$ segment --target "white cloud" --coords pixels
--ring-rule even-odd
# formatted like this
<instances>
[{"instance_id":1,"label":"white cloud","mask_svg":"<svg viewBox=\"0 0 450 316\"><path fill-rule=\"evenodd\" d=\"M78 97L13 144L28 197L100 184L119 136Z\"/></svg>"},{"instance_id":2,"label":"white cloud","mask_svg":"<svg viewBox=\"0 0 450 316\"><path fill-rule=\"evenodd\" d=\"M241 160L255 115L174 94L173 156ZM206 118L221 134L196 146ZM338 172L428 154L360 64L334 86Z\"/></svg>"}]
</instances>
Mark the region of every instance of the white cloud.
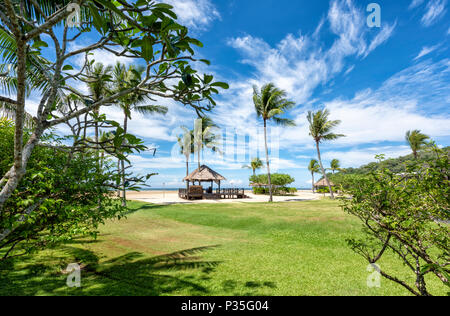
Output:
<instances>
[{"instance_id":1,"label":"white cloud","mask_svg":"<svg viewBox=\"0 0 450 316\"><path fill-rule=\"evenodd\" d=\"M410 5L409 8L409 9L413 9L421 5L424 1L425 0L413 0Z\"/></svg>"},{"instance_id":2,"label":"white cloud","mask_svg":"<svg viewBox=\"0 0 450 316\"><path fill-rule=\"evenodd\" d=\"M447 0L430 0L427 5L426 7L426 11L421 20L422 24L427 27L431 25L441 18L445 14L446 10L446 8Z\"/></svg>"},{"instance_id":3,"label":"white cloud","mask_svg":"<svg viewBox=\"0 0 450 316\"><path fill-rule=\"evenodd\" d=\"M382 146L380 147L375 147L359 149L354 149L343 151L327 151L323 152L323 156L324 160L330 161L333 159L338 159L341 163L344 168L359 166L372 162L376 162L375 155L385 154L385 158L393 158L410 154L410 149L406 146Z\"/></svg>"},{"instance_id":4,"label":"white cloud","mask_svg":"<svg viewBox=\"0 0 450 316\"><path fill-rule=\"evenodd\" d=\"M348 136L330 144L323 145L339 148L371 143L392 142L403 142L406 131L413 129L420 129L432 137L441 137L450 136L450 117L448 113L450 89L450 60L446 59L438 62L425 61L410 67L394 75L383 83L377 90L368 89L359 92L351 99L337 98L323 103L331 112L331 119L337 119L343 121L335 131ZM309 134L305 111L301 111L296 118L297 127L285 129L281 136L280 143L282 150L296 148L299 153L312 149L312 141Z\"/></svg>"},{"instance_id":5,"label":"white cloud","mask_svg":"<svg viewBox=\"0 0 450 316\"><path fill-rule=\"evenodd\" d=\"M427 46L423 47L419 54L413 59L416 60L417 60L431 53L436 50L436 49L440 47L440 45L436 45L429 47Z\"/></svg>"},{"instance_id":6,"label":"white cloud","mask_svg":"<svg viewBox=\"0 0 450 316\"><path fill-rule=\"evenodd\" d=\"M289 34L273 48L262 39L250 35L229 39L228 44L241 52L244 57L243 62L256 68L258 82L273 82L279 87L287 91L290 97L299 103L305 103L310 97L318 86L328 83L333 77L345 69L346 58L355 57L364 58L379 46L391 37L395 28L395 24L385 24L380 32L374 36L370 35L362 9L356 7L351 0L346 1L333 1L327 16L331 31L337 38L328 49L323 49L323 44L317 36L324 22L321 22L313 36Z\"/></svg>"},{"instance_id":7,"label":"white cloud","mask_svg":"<svg viewBox=\"0 0 450 316\"><path fill-rule=\"evenodd\" d=\"M209 0L162 0L162 2L172 5L174 11L177 15L179 23L190 28L197 29L203 29L215 20L221 17L219 12L213 3Z\"/></svg>"}]
</instances>

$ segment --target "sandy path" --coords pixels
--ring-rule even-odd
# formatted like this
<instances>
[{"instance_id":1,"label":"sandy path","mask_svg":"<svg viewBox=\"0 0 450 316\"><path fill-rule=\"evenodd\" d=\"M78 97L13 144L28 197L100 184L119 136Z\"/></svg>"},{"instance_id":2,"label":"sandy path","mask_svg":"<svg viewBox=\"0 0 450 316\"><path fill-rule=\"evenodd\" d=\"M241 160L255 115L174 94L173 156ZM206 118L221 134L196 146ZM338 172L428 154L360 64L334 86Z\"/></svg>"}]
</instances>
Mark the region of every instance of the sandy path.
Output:
<instances>
[{"instance_id":1,"label":"sandy path","mask_svg":"<svg viewBox=\"0 0 450 316\"><path fill-rule=\"evenodd\" d=\"M209 203L249 203L268 202L268 196L252 194L250 190L245 193L250 197L249 199L229 200L199 200L189 201L178 198L178 192L172 191L143 191L139 192L127 192L127 200L132 200L164 205L175 204L186 204ZM318 200L323 197L323 194L314 194L309 190L297 192L295 195L289 196L274 196L274 202L290 202L310 200Z\"/></svg>"}]
</instances>

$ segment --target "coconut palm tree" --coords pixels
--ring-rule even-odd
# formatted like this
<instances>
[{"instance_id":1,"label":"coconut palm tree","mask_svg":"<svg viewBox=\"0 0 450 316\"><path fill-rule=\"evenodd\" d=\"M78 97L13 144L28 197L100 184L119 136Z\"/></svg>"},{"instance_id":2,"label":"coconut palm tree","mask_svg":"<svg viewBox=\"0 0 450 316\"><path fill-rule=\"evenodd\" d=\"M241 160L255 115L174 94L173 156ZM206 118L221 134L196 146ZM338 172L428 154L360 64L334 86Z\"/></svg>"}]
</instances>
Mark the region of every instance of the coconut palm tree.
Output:
<instances>
[{"instance_id":1,"label":"coconut palm tree","mask_svg":"<svg viewBox=\"0 0 450 316\"><path fill-rule=\"evenodd\" d=\"M308 123L309 121L310 136L312 136L315 142L317 151L320 168L324 178L330 190L331 198L334 199L334 194L327 175L322 163L320 151L320 143L324 141L332 141L345 136L346 135L332 133L332 130L342 122L338 120L333 121L328 119L330 114L329 110L325 109L315 112L309 111L307 117Z\"/></svg>"},{"instance_id":2,"label":"coconut palm tree","mask_svg":"<svg viewBox=\"0 0 450 316\"><path fill-rule=\"evenodd\" d=\"M275 87L274 83L270 83L263 86L259 92L257 86L254 86L253 100L256 112L258 117L263 119L264 125L264 133L266 157L270 197L269 202L273 202L273 196L271 180L269 156L267 140L267 125L268 121L272 120L279 125L284 126L295 126L294 120L279 117L295 105L293 102L286 99L286 92Z\"/></svg>"},{"instance_id":3,"label":"coconut palm tree","mask_svg":"<svg viewBox=\"0 0 450 316\"><path fill-rule=\"evenodd\" d=\"M410 147L413 153L415 159L417 160L418 156L418 151L424 147L427 143L427 142L430 138L429 136L424 134L419 130L414 130L412 131L408 131L405 136L406 140Z\"/></svg>"},{"instance_id":4,"label":"coconut palm tree","mask_svg":"<svg viewBox=\"0 0 450 316\"><path fill-rule=\"evenodd\" d=\"M198 156L198 168L201 169L201 153L204 148L208 148L215 152L220 152L220 144L219 135L213 131L219 127L215 124L211 118L205 116L196 120L193 133L194 139L194 152L196 152Z\"/></svg>"},{"instance_id":5,"label":"coconut palm tree","mask_svg":"<svg viewBox=\"0 0 450 316\"><path fill-rule=\"evenodd\" d=\"M143 103L150 99L145 94L137 92L133 92L122 97L117 100L117 104L122 110L124 114L124 120L123 125L124 133L126 134L128 130L128 121L131 120L131 113L135 111L144 115L154 114L156 113L165 115L168 111L167 107L156 105L147 105ZM140 83L145 72L145 67L136 67L132 65L127 69L122 63L117 63L112 72L112 76L113 80L112 87L114 94L130 88L134 87ZM125 207L126 203L125 168L125 163L123 159L119 159L119 161L122 178L122 203Z\"/></svg>"},{"instance_id":6,"label":"coconut palm tree","mask_svg":"<svg viewBox=\"0 0 450 316\"><path fill-rule=\"evenodd\" d=\"M331 162L330 167L330 171L331 169L334 175L335 173L335 171L339 171L340 169L340 161L337 159L333 159Z\"/></svg>"},{"instance_id":7,"label":"coconut palm tree","mask_svg":"<svg viewBox=\"0 0 450 316\"><path fill-rule=\"evenodd\" d=\"M105 66L101 63L97 63L92 67L87 67L86 74L85 73L86 79L85 81L87 85L93 102L96 103L98 102L106 96L111 94L112 66ZM95 139L97 150L99 152L99 138L100 134L98 122L96 120L95 125ZM99 109L97 106L93 111L96 116L100 115L99 114ZM96 154L99 155L99 153Z\"/></svg>"},{"instance_id":8,"label":"coconut palm tree","mask_svg":"<svg viewBox=\"0 0 450 316\"><path fill-rule=\"evenodd\" d=\"M315 159L311 159L310 163L309 164L308 169L311 173L312 179L312 188L314 194L315 192L315 185L314 174L320 172L320 167L318 161Z\"/></svg>"},{"instance_id":9,"label":"coconut palm tree","mask_svg":"<svg viewBox=\"0 0 450 316\"><path fill-rule=\"evenodd\" d=\"M250 164L251 165L245 165L241 168L250 169L252 169L253 173L253 176L257 175L256 174L256 170L258 170L262 168L263 167L263 163L261 159L259 157L257 158L253 158Z\"/></svg>"},{"instance_id":10,"label":"coconut palm tree","mask_svg":"<svg viewBox=\"0 0 450 316\"><path fill-rule=\"evenodd\" d=\"M189 163L190 155L195 153L194 150L193 135L193 131L191 131L184 127L180 127L182 128L184 132L182 136L177 137L178 143L180 147L180 152L185 156L186 160L186 176L189 176Z\"/></svg>"}]
</instances>

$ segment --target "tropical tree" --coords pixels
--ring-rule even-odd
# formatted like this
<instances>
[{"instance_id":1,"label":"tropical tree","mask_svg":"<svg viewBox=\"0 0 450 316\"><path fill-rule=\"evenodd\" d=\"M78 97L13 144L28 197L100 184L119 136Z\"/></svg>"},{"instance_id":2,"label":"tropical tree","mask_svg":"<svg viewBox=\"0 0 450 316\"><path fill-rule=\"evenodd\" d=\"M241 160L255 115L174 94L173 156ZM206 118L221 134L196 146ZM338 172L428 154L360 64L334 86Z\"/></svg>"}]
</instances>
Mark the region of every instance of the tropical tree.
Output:
<instances>
[{"instance_id":1,"label":"tropical tree","mask_svg":"<svg viewBox=\"0 0 450 316\"><path fill-rule=\"evenodd\" d=\"M330 171L331 169L334 175L335 173L335 171L339 171L341 166L340 165L340 161L337 159L333 159L331 162L330 167Z\"/></svg>"},{"instance_id":2,"label":"tropical tree","mask_svg":"<svg viewBox=\"0 0 450 316\"><path fill-rule=\"evenodd\" d=\"M132 119L131 116L132 112L135 111L144 115L148 115L157 113L165 115L168 111L167 107L158 105L148 105L143 103L149 100L146 93L136 91L120 97L117 101L117 104L122 110L124 114L124 120L123 125L124 133L128 134L128 121ZM127 69L122 63L117 63L112 72L113 81L112 88L115 93L120 93L121 91L129 89L139 84L142 80L145 74L145 68L141 67L136 68L136 67L132 65ZM120 168L122 175L122 204L126 206L126 190L125 181L126 183L125 163L125 159L119 159Z\"/></svg>"},{"instance_id":3,"label":"tropical tree","mask_svg":"<svg viewBox=\"0 0 450 316\"><path fill-rule=\"evenodd\" d=\"M0 0L0 50L2 62L0 74L0 102L8 105L10 111L14 113L13 132L13 149L7 169L0 173L0 217L5 219L5 212L10 212L5 226L0 227L0 239L10 238L11 228L29 226L44 210L38 211L46 195L34 199L29 190L22 186L24 179L30 179L40 186L39 175L33 177L28 168L34 153L44 146L69 154L66 158L75 158L77 153L92 152L100 148L109 156L122 159L121 153L130 154L136 150L145 150L142 141L131 135L125 134L121 124L109 119L103 114L95 117L102 107L113 104L123 96L136 92L147 94L151 97L172 100L192 109L199 115L209 111L216 105L213 97L219 93L219 88L228 89L227 83L215 82L213 76L200 73L192 67L197 61L209 64L209 60L196 60L194 48L204 46L201 42L190 36L188 28L179 24L171 5L153 1L62 0L58 1L39 0L27 1ZM142 64L146 70L144 78L137 84L120 92L108 93L97 99L91 92L78 91L75 87L82 81L90 81L89 70L95 70L93 56L100 51L131 60L136 64ZM44 144L45 136L48 131L64 124L70 127L70 132L65 136L71 140L57 144L51 142ZM33 119L33 129L25 129L26 110L30 93L39 97ZM95 212L84 215L69 212L64 214L88 222L105 218L101 213L101 203L95 203L96 208L89 208ZM96 143L90 140L86 131L94 127L93 121L98 121L99 128L109 132L104 142ZM81 9L80 26L72 29L66 21L71 13L69 5L79 4ZM105 182L105 190L117 190L115 185L116 176L108 172ZM56 231L61 228L45 224L43 229L50 232ZM71 196L83 202L84 195L76 193ZM93 154L97 169L100 169L99 158ZM97 190L100 196L93 201L102 200L103 191ZM74 231L84 231L83 225L79 225ZM90 182L86 179L81 179L80 186ZM74 102L65 102L68 95ZM46 241L39 241L43 245L48 245ZM76 180L68 185L77 185ZM129 144L123 147L125 139ZM44 192L39 187L36 192Z\"/></svg>"},{"instance_id":4,"label":"tropical tree","mask_svg":"<svg viewBox=\"0 0 450 316\"><path fill-rule=\"evenodd\" d=\"M215 152L220 152L220 139L219 134L215 133L215 129L218 129L218 125L215 124L211 118L207 116L203 116L195 121L193 135L194 133L194 150L197 154L198 162L198 169L202 168L201 167L201 153L204 148L208 148Z\"/></svg>"},{"instance_id":5,"label":"tropical tree","mask_svg":"<svg viewBox=\"0 0 450 316\"><path fill-rule=\"evenodd\" d=\"M256 170L258 170L262 168L263 167L263 163L261 159L259 157L257 158L253 158L250 164L251 165L244 165L243 168L248 169L252 169L253 173L253 176L257 175L256 174Z\"/></svg>"},{"instance_id":6,"label":"tropical tree","mask_svg":"<svg viewBox=\"0 0 450 316\"><path fill-rule=\"evenodd\" d=\"M314 174L320 172L320 166L317 160L316 159L312 159L309 164L308 169L311 173L312 179L312 188L314 194L315 192L315 185Z\"/></svg>"},{"instance_id":7,"label":"tropical tree","mask_svg":"<svg viewBox=\"0 0 450 316\"><path fill-rule=\"evenodd\" d=\"M418 157L418 151L424 147L427 143L427 140L431 139L430 138L430 137L424 134L419 130L415 130L411 131L408 131L405 136L406 140L412 151L415 159L419 158Z\"/></svg>"},{"instance_id":8,"label":"tropical tree","mask_svg":"<svg viewBox=\"0 0 450 316\"><path fill-rule=\"evenodd\" d=\"M286 98L286 92L275 87L274 83L270 83L263 86L259 92L258 87L254 86L253 100L257 116L263 120L264 126L264 134L266 158L267 170L268 174L269 190L270 197L268 202L273 202L273 195L271 182L270 165L267 138L267 125L268 121L272 120L277 124L281 126L295 126L294 121L289 119L280 117L282 115L288 110L292 108L295 104Z\"/></svg>"},{"instance_id":9,"label":"tropical tree","mask_svg":"<svg viewBox=\"0 0 450 316\"><path fill-rule=\"evenodd\" d=\"M329 180L323 165L321 158L320 147L320 143L324 141L332 141L345 136L346 135L332 133L332 130L342 122L338 120L329 120L330 113L328 109L324 109L316 112L309 111L307 117L308 123L309 121L310 136L312 136L315 142L317 151L320 168L324 178L329 188L332 200L334 198L334 194Z\"/></svg>"},{"instance_id":10,"label":"tropical tree","mask_svg":"<svg viewBox=\"0 0 450 316\"><path fill-rule=\"evenodd\" d=\"M178 144L180 148L180 153L184 155L186 159L186 177L189 176L189 161L191 154L195 153L194 149L193 136L193 131L190 130L185 127L180 127L183 129L184 133L180 136L177 137Z\"/></svg>"},{"instance_id":11,"label":"tropical tree","mask_svg":"<svg viewBox=\"0 0 450 316\"><path fill-rule=\"evenodd\" d=\"M112 70L113 68L110 66L104 66L101 62L98 62L92 68L90 64L86 69L86 77L85 81L88 87L92 101L92 102L97 103L102 99L106 97L111 94ZM99 156L100 146L99 147L100 131L99 124L98 120L100 107L98 106L93 109L94 116L95 132L95 141L97 145L97 149L98 151L97 156Z\"/></svg>"}]
</instances>

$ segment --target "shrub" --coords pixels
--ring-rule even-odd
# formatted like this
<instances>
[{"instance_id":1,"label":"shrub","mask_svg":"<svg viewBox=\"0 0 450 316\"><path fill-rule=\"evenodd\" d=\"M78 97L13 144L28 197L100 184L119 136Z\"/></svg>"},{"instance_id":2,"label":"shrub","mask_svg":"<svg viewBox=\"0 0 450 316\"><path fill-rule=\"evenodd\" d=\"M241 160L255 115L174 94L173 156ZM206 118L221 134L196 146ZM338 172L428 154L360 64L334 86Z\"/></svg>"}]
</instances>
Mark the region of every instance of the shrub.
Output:
<instances>
[{"instance_id":1,"label":"shrub","mask_svg":"<svg viewBox=\"0 0 450 316\"><path fill-rule=\"evenodd\" d=\"M29 161L26 173L13 194L0 210L0 249L6 258L14 251L23 254L70 240L76 236L88 236L95 237L97 233L97 227L107 219L114 218L120 218L125 211L113 197L111 188L119 179L116 164L105 159L99 165L97 155L92 151L71 154L64 150L38 146L34 151ZM5 174L13 162L11 152L14 126L10 122L2 120L0 124L0 174ZM42 139L47 143L57 144L59 140L50 135Z\"/></svg>"},{"instance_id":2,"label":"shrub","mask_svg":"<svg viewBox=\"0 0 450 316\"><path fill-rule=\"evenodd\" d=\"M449 282L450 250L450 230L448 224L450 220L450 184L449 155L438 148L433 148L434 154L425 160L421 161L411 161L406 164L406 172L402 174L394 173L388 169L381 169L374 171L367 177L357 180L346 192L353 198L349 200L344 199L343 210L359 218L364 225L365 238L359 239L349 239L348 243L354 251L362 256L372 265L376 264L385 254L388 249L398 256L414 277L415 282L412 284L393 272L389 272L387 267L378 268L380 274L384 277L399 284L415 295L426 296L431 294L425 281L426 276L436 278L448 286Z\"/></svg>"}]
</instances>

